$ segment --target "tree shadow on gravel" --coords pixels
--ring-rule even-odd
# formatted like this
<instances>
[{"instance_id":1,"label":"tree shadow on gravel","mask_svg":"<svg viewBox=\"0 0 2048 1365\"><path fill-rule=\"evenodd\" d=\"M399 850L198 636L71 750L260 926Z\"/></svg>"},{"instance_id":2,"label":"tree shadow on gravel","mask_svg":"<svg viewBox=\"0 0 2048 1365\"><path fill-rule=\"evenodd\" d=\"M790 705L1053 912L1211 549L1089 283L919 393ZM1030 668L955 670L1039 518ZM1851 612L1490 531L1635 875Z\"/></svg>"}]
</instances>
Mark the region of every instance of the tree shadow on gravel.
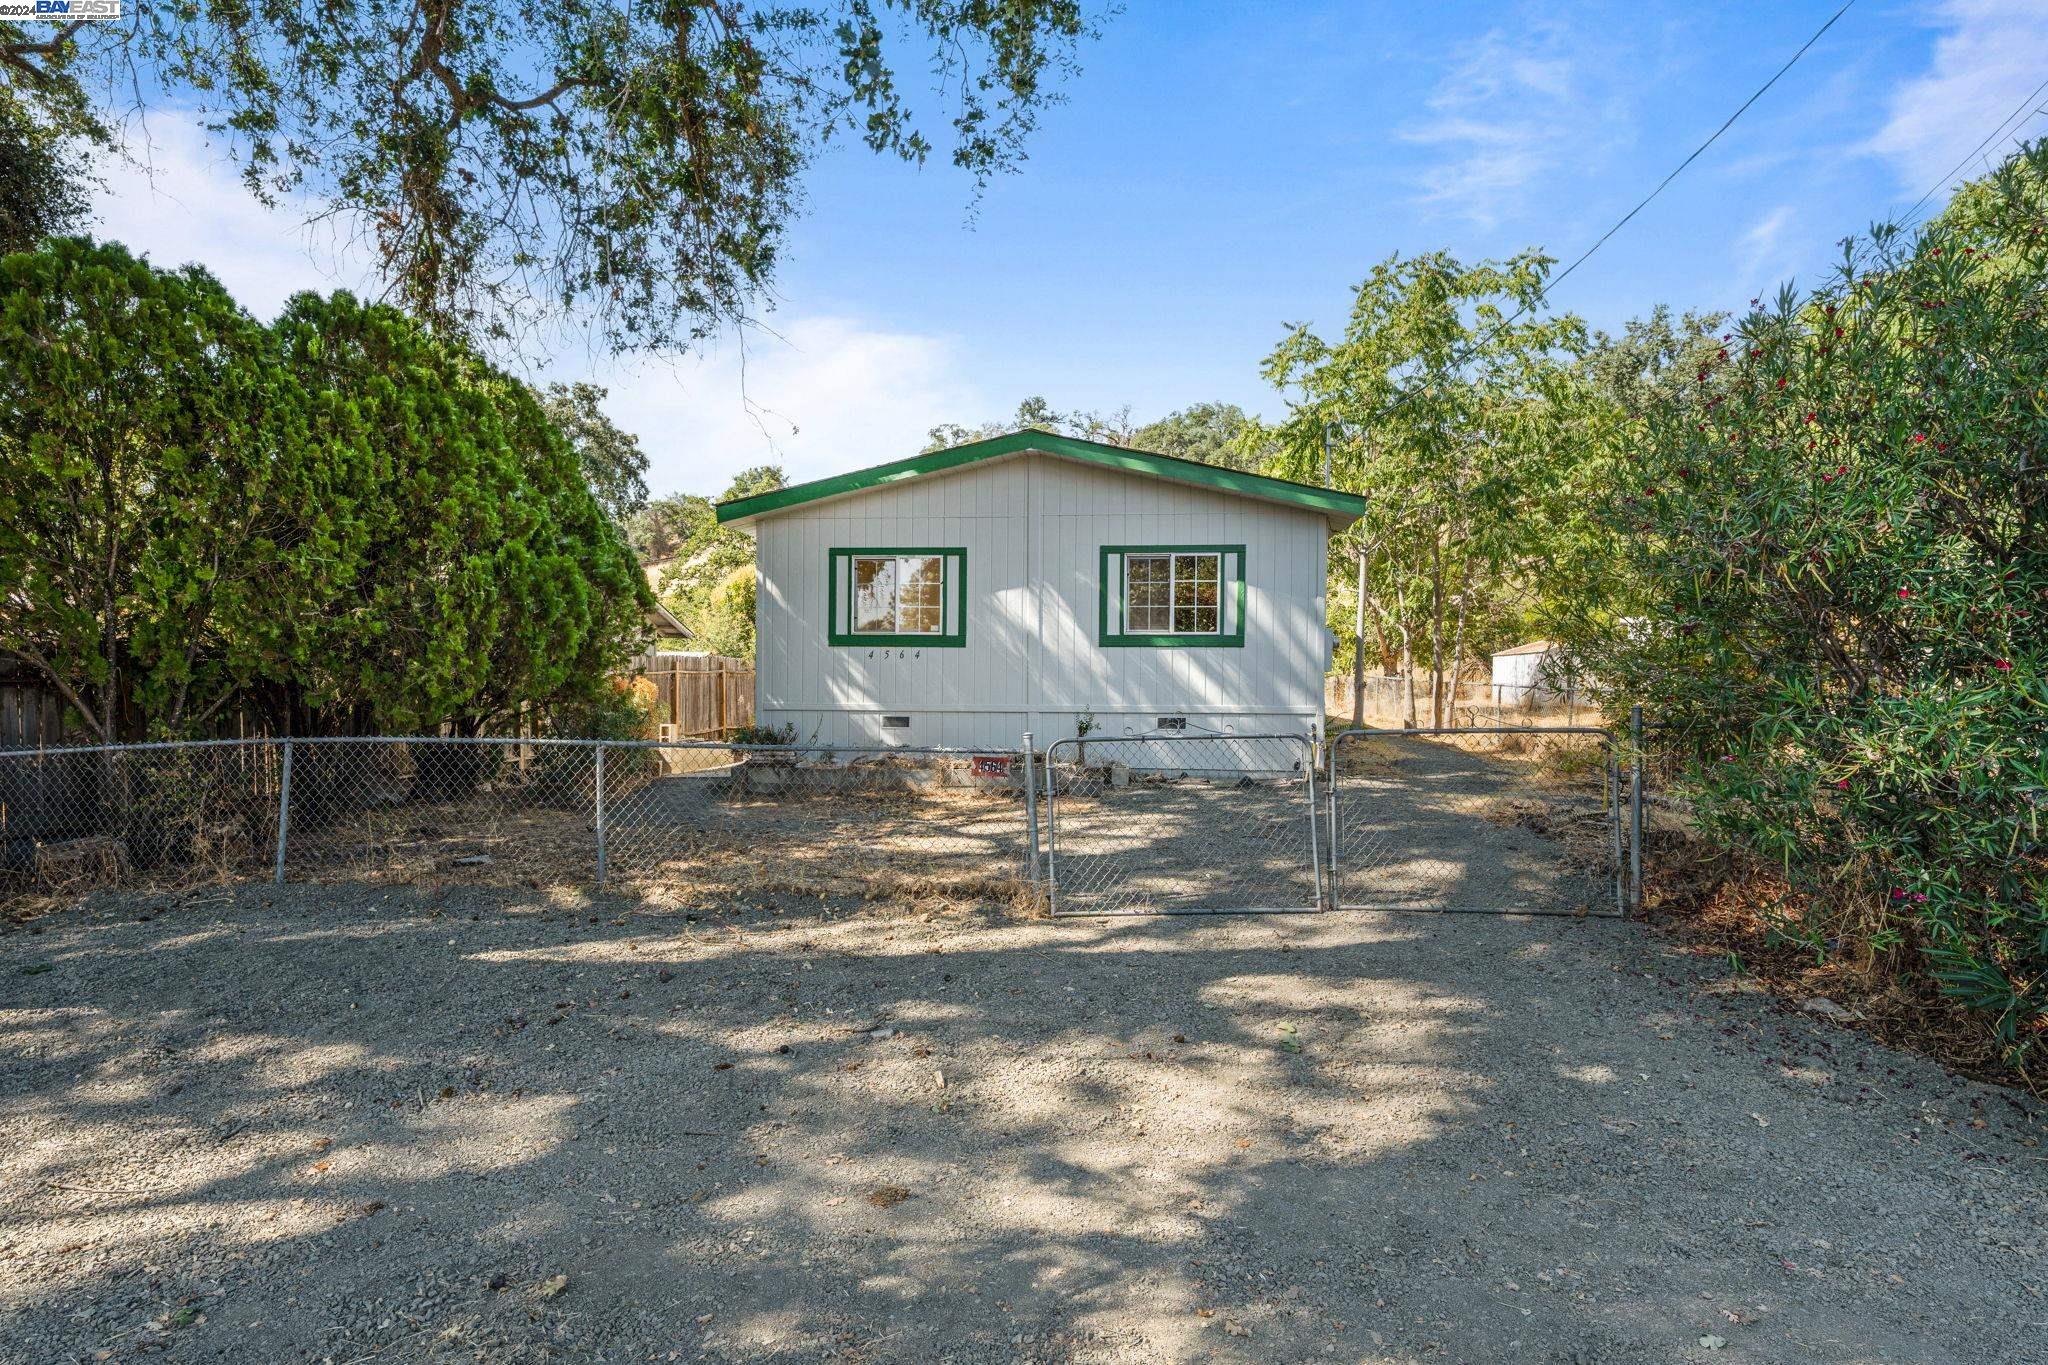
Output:
<instances>
[{"instance_id":1,"label":"tree shadow on gravel","mask_svg":"<svg viewBox=\"0 0 2048 1365\"><path fill-rule=\"evenodd\" d=\"M814 902L741 916L668 911L574 893L257 887L143 920L123 898L0 943L0 1359L461 1360L1352 1360L2011 1359L2041 1309L2039 1112L1748 996L1712 994L1702 968L1610 923L1362 916L1046 923L970 915L899 917Z\"/></svg>"}]
</instances>

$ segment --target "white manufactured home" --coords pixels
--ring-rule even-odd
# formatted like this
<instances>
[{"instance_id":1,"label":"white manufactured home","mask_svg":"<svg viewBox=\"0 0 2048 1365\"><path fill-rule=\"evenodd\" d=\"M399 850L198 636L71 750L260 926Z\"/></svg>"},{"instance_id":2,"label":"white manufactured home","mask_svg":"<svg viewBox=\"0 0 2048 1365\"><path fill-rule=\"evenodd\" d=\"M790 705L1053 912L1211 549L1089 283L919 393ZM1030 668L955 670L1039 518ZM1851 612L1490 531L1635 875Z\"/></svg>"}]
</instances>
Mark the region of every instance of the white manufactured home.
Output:
<instances>
[{"instance_id":1,"label":"white manufactured home","mask_svg":"<svg viewBox=\"0 0 2048 1365\"><path fill-rule=\"evenodd\" d=\"M1013 749L1028 730L1041 746L1078 734L1085 721L1099 737L1169 733L1300 734L1319 724L1331 642L1325 619L1326 538L1364 513L1361 497L1090 441L1025 431L721 504L718 520L757 538L756 719L763 726L793 725L799 742Z\"/></svg>"}]
</instances>

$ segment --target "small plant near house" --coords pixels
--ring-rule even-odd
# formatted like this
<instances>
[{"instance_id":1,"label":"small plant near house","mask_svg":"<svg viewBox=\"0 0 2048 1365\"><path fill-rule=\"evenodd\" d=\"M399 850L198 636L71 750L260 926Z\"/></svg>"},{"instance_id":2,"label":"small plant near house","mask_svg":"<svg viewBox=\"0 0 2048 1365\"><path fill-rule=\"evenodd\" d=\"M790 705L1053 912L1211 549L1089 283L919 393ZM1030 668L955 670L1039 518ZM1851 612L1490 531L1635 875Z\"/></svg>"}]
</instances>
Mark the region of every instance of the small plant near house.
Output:
<instances>
[{"instance_id":1,"label":"small plant near house","mask_svg":"<svg viewBox=\"0 0 2048 1365\"><path fill-rule=\"evenodd\" d=\"M729 734L729 743L740 746L784 746L792 744L797 736L795 724L786 724L779 726L763 726L750 724L733 727Z\"/></svg>"},{"instance_id":2,"label":"small plant near house","mask_svg":"<svg viewBox=\"0 0 2048 1365\"><path fill-rule=\"evenodd\" d=\"M1086 750L1085 743L1087 736L1100 727L1091 710L1080 714L1076 719L1077 761L1082 766L1086 766Z\"/></svg>"}]
</instances>

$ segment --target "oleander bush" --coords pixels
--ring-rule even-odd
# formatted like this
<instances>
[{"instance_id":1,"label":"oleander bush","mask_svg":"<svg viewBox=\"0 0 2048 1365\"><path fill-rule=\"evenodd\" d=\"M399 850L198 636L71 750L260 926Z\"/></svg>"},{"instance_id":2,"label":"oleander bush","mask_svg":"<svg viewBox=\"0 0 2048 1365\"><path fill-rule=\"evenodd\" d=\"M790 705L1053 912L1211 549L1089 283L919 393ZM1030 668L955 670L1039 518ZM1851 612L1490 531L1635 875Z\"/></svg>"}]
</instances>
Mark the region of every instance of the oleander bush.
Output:
<instances>
[{"instance_id":1,"label":"oleander bush","mask_svg":"<svg viewBox=\"0 0 2048 1365\"><path fill-rule=\"evenodd\" d=\"M1619 414L1610 427L1614 461L1602 511L1617 571L1605 643L1582 644L1586 664L1618 695L1671 725L1655 737L1683 763L1699 825L1721 845L1772 863L1792 891L1775 929L1819 956L1853 955L1882 970L1922 977L1985 1020L2010 1063L2024 1069L2048 1030L2048 560L2048 146L2038 143L1957 195L1944 215L1914 234L1884 227L1849 245L1831 280L1803 298L1787 290L1731 325L1679 393Z\"/></svg>"}]
</instances>

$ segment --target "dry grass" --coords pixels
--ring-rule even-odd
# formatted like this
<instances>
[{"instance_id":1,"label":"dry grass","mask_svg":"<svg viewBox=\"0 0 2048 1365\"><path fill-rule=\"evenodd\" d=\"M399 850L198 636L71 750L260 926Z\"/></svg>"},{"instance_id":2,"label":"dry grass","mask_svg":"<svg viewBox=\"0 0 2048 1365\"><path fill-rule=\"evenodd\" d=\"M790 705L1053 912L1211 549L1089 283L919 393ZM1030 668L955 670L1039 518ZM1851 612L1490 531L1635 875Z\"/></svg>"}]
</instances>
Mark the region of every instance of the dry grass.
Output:
<instances>
[{"instance_id":1,"label":"dry grass","mask_svg":"<svg viewBox=\"0 0 2048 1365\"><path fill-rule=\"evenodd\" d=\"M845 864L837 870L795 872L749 857L729 854L667 860L624 878L621 885L638 893L646 903L661 908L682 908L691 904L757 902L786 898L885 905L919 915L957 914L994 909L1019 918L1042 917L1046 912L1042 894L1014 875L970 871L908 872L886 866Z\"/></svg>"},{"instance_id":2,"label":"dry grass","mask_svg":"<svg viewBox=\"0 0 2048 1365\"><path fill-rule=\"evenodd\" d=\"M545 807L509 808L486 797L469 801L410 805L368 812L321 829L291 834L287 876L317 881L360 880L381 883L414 883L433 880L486 885L588 882L594 876L595 848L589 817L578 811ZM487 858L487 863L461 863L464 859Z\"/></svg>"},{"instance_id":3,"label":"dry grass","mask_svg":"<svg viewBox=\"0 0 2048 1365\"><path fill-rule=\"evenodd\" d=\"M186 895L201 888L225 885L268 872L269 862L251 847L246 832L224 828L203 832L189 841L181 858L169 859L153 867L137 868L121 838L101 834L38 845L30 852L25 872L0 875L0 916L13 923L28 923L74 902L78 897L102 890L128 888L169 895Z\"/></svg>"},{"instance_id":4,"label":"dry grass","mask_svg":"<svg viewBox=\"0 0 2048 1365\"><path fill-rule=\"evenodd\" d=\"M712 812L689 810L671 824L658 819L612 827L609 882L659 903L697 904L777 897L890 904L930 913L988 906L1028 915L1036 903L1008 855L992 864L983 847L1010 835L1001 822L1016 822L1015 808L972 789L884 790L798 791L720 801L716 831L697 829L692 817ZM588 812L539 808L508 810L488 799L381 811L292 841L291 873L311 879L463 885L588 886L595 877L595 835Z\"/></svg>"},{"instance_id":5,"label":"dry grass","mask_svg":"<svg viewBox=\"0 0 2048 1365\"><path fill-rule=\"evenodd\" d=\"M895 906L929 914L992 909L1008 917L1044 913L1038 897L1019 877L1023 818L1015 798L972 788L902 786L902 773L877 768L875 787L737 794L668 812L647 808L611 827L609 883L657 901L700 904L780 897ZM468 800L376 807L291 834L286 873L292 881L588 889L596 879L596 840L589 809L516 804L488 791ZM270 859L219 842L195 843L178 863L138 870L117 840L102 838L49 846L38 851L33 876L0 888L0 904L17 920L36 918L82 893L117 887L170 892L269 875ZM620 789L614 809L630 813L641 783Z\"/></svg>"},{"instance_id":6,"label":"dry grass","mask_svg":"<svg viewBox=\"0 0 2048 1365\"><path fill-rule=\"evenodd\" d=\"M1596 736L1535 734L1456 734L1423 736L1373 735L1343 741L1337 748L1339 776L1395 777L1402 774L1404 765L1423 744L1451 749L1487 759L1500 776L1550 787L1589 784L1599 788L1608 757L1608 747Z\"/></svg>"},{"instance_id":7,"label":"dry grass","mask_svg":"<svg viewBox=\"0 0 2048 1365\"><path fill-rule=\"evenodd\" d=\"M34 850L30 880L37 890L53 893L74 892L117 883L129 873L129 862L124 845L119 840L104 836L92 836L41 845Z\"/></svg>"},{"instance_id":8,"label":"dry grass","mask_svg":"<svg viewBox=\"0 0 2048 1365\"><path fill-rule=\"evenodd\" d=\"M1554 798L1533 799L1505 796L1485 802L1480 813L1493 824L1522 827L1561 847L1566 862L1584 870L1612 876L1616 866L1614 817L1596 788L1590 804L1585 799L1561 803Z\"/></svg>"},{"instance_id":9,"label":"dry grass","mask_svg":"<svg viewBox=\"0 0 2048 1365\"><path fill-rule=\"evenodd\" d=\"M1337 747L1337 772L1339 776L1376 777L1398 777L1405 757L1404 746L1415 741L1376 736L1346 741Z\"/></svg>"},{"instance_id":10,"label":"dry grass","mask_svg":"<svg viewBox=\"0 0 2048 1365\"><path fill-rule=\"evenodd\" d=\"M2048 1097L2042 1077L2010 1066L1985 1020L1942 996L1906 950L1886 955L1855 948L1868 943L1868 934L1842 933L1843 950L1822 958L1784 937L1779 928L1821 913L1833 927L1844 928L1881 912L1851 899L1842 906L1816 911L1797 898L1774 869L1741 855L1716 850L1696 835L1679 813L1652 807L1645 816L1644 901L1647 918L1703 956L1727 957L1754 985L1799 1006L1821 997L1861 1017L1846 1021L1893 1046L1917 1052L1960 1072Z\"/></svg>"}]
</instances>

